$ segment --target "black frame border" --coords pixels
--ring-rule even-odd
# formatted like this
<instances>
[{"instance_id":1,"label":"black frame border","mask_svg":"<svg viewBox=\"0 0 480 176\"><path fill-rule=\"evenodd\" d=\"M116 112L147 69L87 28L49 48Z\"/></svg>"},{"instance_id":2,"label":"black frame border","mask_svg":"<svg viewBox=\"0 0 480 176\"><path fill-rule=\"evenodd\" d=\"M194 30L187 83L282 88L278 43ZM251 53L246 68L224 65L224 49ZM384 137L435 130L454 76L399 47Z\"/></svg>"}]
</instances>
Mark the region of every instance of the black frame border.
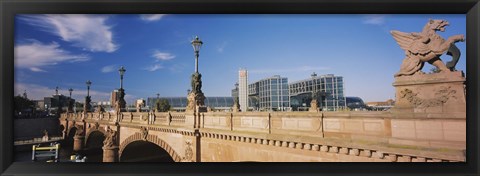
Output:
<instances>
[{"instance_id":1,"label":"black frame border","mask_svg":"<svg viewBox=\"0 0 480 176\"><path fill-rule=\"evenodd\" d=\"M159 174L168 175L197 175L201 174L216 175L248 174L252 176L269 174L282 175L379 175L479 175L479 123L478 119L480 109L478 105L479 95L479 59L480 5L479 0L439 0L435 1L413 0L310 0L261 0L257 1L251 0L242 1L236 0L202 0L201 2L193 0L103 0L99 1L91 0L84 1L74 0L2 0L0 4L1 21L0 37L1 41L0 80L0 171L3 175L151 175ZM47 13L51 14L72 13L114 14L143 13L216 14L353 14L466 14L467 22L467 73L468 77L467 84L467 163L462 163L177 163L173 164L153 163L117 163L113 164L77 163L21 163L13 162L13 101L14 69L13 65L14 47L14 15L21 13Z\"/></svg>"}]
</instances>

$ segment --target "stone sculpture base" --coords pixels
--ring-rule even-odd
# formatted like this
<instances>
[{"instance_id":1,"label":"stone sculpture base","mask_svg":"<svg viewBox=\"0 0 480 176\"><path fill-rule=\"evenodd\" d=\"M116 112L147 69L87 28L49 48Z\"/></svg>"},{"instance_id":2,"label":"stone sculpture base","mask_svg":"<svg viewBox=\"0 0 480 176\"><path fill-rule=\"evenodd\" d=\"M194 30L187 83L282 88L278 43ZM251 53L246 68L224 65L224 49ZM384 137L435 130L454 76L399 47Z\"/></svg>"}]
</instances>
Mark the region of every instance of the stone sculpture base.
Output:
<instances>
[{"instance_id":1,"label":"stone sculpture base","mask_svg":"<svg viewBox=\"0 0 480 176\"><path fill-rule=\"evenodd\" d=\"M391 109L392 112L431 113L455 113L466 114L466 102L465 81L465 77L461 71L456 71L454 72L443 72L439 73L405 76L396 77L393 85L396 90L396 100L394 108Z\"/></svg>"},{"instance_id":2,"label":"stone sculpture base","mask_svg":"<svg viewBox=\"0 0 480 176\"><path fill-rule=\"evenodd\" d=\"M74 140L73 151L76 152L81 151L83 148L84 141L85 137L83 136L74 136Z\"/></svg>"},{"instance_id":3,"label":"stone sculpture base","mask_svg":"<svg viewBox=\"0 0 480 176\"><path fill-rule=\"evenodd\" d=\"M119 150L118 146L113 146L111 147L102 147L103 151L103 162L117 162L118 160L118 150Z\"/></svg>"},{"instance_id":4,"label":"stone sculpture base","mask_svg":"<svg viewBox=\"0 0 480 176\"><path fill-rule=\"evenodd\" d=\"M204 104L205 97L203 93L201 92L196 92L198 93L193 92L189 94L187 98L188 100L188 104L186 108L186 112L207 112L207 108Z\"/></svg>"},{"instance_id":5,"label":"stone sculpture base","mask_svg":"<svg viewBox=\"0 0 480 176\"><path fill-rule=\"evenodd\" d=\"M318 112L318 109L317 100L312 100L310 104L309 112Z\"/></svg>"}]
</instances>

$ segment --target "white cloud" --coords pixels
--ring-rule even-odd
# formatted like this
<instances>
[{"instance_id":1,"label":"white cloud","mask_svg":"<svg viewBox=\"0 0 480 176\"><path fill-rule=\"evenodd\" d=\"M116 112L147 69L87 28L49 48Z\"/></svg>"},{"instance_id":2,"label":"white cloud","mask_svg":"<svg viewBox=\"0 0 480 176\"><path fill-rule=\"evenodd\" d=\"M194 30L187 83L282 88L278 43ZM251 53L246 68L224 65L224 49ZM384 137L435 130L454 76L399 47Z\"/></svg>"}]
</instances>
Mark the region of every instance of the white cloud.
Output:
<instances>
[{"instance_id":1,"label":"white cloud","mask_svg":"<svg viewBox=\"0 0 480 176\"><path fill-rule=\"evenodd\" d=\"M36 67L31 67L30 70L34 72L46 72L46 71Z\"/></svg>"},{"instance_id":2,"label":"white cloud","mask_svg":"<svg viewBox=\"0 0 480 176\"><path fill-rule=\"evenodd\" d=\"M325 67L317 67L307 66L303 66L301 67L297 67L278 69L253 69L248 71L248 72L253 74L258 73L270 73L277 74L289 72L300 72L313 71L324 70L328 70L331 68Z\"/></svg>"},{"instance_id":3,"label":"white cloud","mask_svg":"<svg viewBox=\"0 0 480 176\"><path fill-rule=\"evenodd\" d=\"M113 52L118 49L118 45L113 42L113 33L110 26L105 23L109 16L78 14L51 14L49 15L28 15L22 16L19 18L32 25L40 27L44 30L58 36L63 40L71 43L75 46L94 52Z\"/></svg>"},{"instance_id":4,"label":"white cloud","mask_svg":"<svg viewBox=\"0 0 480 176\"><path fill-rule=\"evenodd\" d=\"M170 54L172 53L161 52L157 50L156 49L152 55L152 57L156 58L158 60L170 60L176 57L177 56Z\"/></svg>"},{"instance_id":5,"label":"white cloud","mask_svg":"<svg viewBox=\"0 0 480 176\"><path fill-rule=\"evenodd\" d=\"M219 53L223 53L224 50L227 45L227 42L223 42L220 46L217 47L217 50Z\"/></svg>"},{"instance_id":6,"label":"white cloud","mask_svg":"<svg viewBox=\"0 0 480 176\"><path fill-rule=\"evenodd\" d=\"M116 70L116 65L108 65L103 67L102 66L101 72L106 73L112 72Z\"/></svg>"},{"instance_id":7,"label":"white cloud","mask_svg":"<svg viewBox=\"0 0 480 176\"><path fill-rule=\"evenodd\" d=\"M155 64L155 65L145 68L145 70L150 71L154 71L164 68L163 66L159 64Z\"/></svg>"},{"instance_id":8,"label":"white cloud","mask_svg":"<svg viewBox=\"0 0 480 176\"><path fill-rule=\"evenodd\" d=\"M27 68L35 72L45 72L40 67L51 65L55 65L62 62L73 62L84 61L89 60L89 57L85 55L73 55L66 51L61 49L57 43L45 44L41 43L37 41L32 40L31 39L32 43L22 44L16 45L14 49L15 62L15 66L21 68Z\"/></svg>"},{"instance_id":9,"label":"white cloud","mask_svg":"<svg viewBox=\"0 0 480 176\"><path fill-rule=\"evenodd\" d=\"M157 21L159 20L167 14L143 14L139 16L141 17L140 18L145 21Z\"/></svg>"},{"instance_id":10,"label":"white cloud","mask_svg":"<svg viewBox=\"0 0 480 176\"><path fill-rule=\"evenodd\" d=\"M386 15L365 15L363 19L363 23L366 24L378 25L382 25L384 24L386 19Z\"/></svg>"}]
</instances>

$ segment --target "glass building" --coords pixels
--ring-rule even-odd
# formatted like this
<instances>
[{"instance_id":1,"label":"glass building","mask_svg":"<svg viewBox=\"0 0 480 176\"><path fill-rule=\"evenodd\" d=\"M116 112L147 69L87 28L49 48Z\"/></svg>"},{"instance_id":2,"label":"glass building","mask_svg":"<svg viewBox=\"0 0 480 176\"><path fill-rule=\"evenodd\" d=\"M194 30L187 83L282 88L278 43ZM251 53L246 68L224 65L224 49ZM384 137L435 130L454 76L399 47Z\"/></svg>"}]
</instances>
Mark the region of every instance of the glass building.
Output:
<instances>
[{"instance_id":1,"label":"glass building","mask_svg":"<svg viewBox=\"0 0 480 176\"><path fill-rule=\"evenodd\" d=\"M233 106L233 97L206 97L205 102L205 106L217 111L230 111ZM185 97L160 97L161 100L166 99L169 103L171 107L174 111L185 111L185 109L187 105L187 98ZM155 105L157 98L156 97L149 97L146 102L147 106L152 110ZM249 103L253 103L253 99L249 98Z\"/></svg>"},{"instance_id":2,"label":"glass building","mask_svg":"<svg viewBox=\"0 0 480 176\"><path fill-rule=\"evenodd\" d=\"M289 88L291 99L291 103L293 110L307 110L310 104L314 90L317 92L317 102L319 102L318 106L325 111L334 111L346 108L346 100L344 94L344 84L342 76L336 76L332 74L325 75L317 76L316 75L310 78L294 82L289 84Z\"/></svg>"},{"instance_id":3,"label":"glass building","mask_svg":"<svg viewBox=\"0 0 480 176\"><path fill-rule=\"evenodd\" d=\"M250 83L248 87L249 91L249 97L255 100L255 99L259 101L253 106L255 110L266 111L264 110L283 111L290 110L290 100L289 93L288 78L282 77L276 75L270 78L266 78L251 84Z\"/></svg>"}]
</instances>

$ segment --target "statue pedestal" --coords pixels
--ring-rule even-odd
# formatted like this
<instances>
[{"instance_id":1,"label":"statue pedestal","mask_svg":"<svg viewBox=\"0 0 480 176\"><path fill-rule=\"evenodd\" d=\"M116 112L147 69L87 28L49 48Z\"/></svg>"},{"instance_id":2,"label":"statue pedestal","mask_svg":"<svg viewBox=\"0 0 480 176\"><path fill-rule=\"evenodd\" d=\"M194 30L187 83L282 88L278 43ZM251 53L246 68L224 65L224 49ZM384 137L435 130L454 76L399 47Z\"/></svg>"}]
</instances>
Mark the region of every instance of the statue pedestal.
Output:
<instances>
[{"instance_id":1,"label":"statue pedestal","mask_svg":"<svg viewBox=\"0 0 480 176\"><path fill-rule=\"evenodd\" d=\"M83 148L84 141L85 137L83 136L74 136L74 140L73 151L76 152L81 151Z\"/></svg>"},{"instance_id":2,"label":"statue pedestal","mask_svg":"<svg viewBox=\"0 0 480 176\"><path fill-rule=\"evenodd\" d=\"M186 112L207 112L207 108L204 104L205 97L203 93L201 92L193 92L189 94L187 98L188 100L188 104L186 108Z\"/></svg>"},{"instance_id":3,"label":"statue pedestal","mask_svg":"<svg viewBox=\"0 0 480 176\"><path fill-rule=\"evenodd\" d=\"M317 100L312 100L310 105L309 112L318 112L318 109Z\"/></svg>"},{"instance_id":4,"label":"statue pedestal","mask_svg":"<svg viewBox=\"0 0 480 176\"><path fill-rule=\"evenodd\" d=\"M239 112L239 109L241 109L237 106L233 106L232 111L233 112Z\"/></svg>"},{"instance_id":5,"label":"statue pedestal","mask_svg":"<svg viewBox=\"0 0 480 176\"><path fill-rule=\"evenodd\" d=\"M396 90L396 100L395 105L391 110L392 112L413 113L466 113L466 103L465 80L463 73L459 71L445 73L445 72L429 74L396 77L393 85Z\"/></svg>"},{"instance_id":6,"label":"statue pedestal","mask_svg":"<svg viewBox=\"0 0 480 176\"><path fill-rule=\"evenodd\" d=\"M109 147L102 147L103 151L103 162L118 162L118 153L119 147L117 146L113 146Z\"/></svg>"}]
</instances>

